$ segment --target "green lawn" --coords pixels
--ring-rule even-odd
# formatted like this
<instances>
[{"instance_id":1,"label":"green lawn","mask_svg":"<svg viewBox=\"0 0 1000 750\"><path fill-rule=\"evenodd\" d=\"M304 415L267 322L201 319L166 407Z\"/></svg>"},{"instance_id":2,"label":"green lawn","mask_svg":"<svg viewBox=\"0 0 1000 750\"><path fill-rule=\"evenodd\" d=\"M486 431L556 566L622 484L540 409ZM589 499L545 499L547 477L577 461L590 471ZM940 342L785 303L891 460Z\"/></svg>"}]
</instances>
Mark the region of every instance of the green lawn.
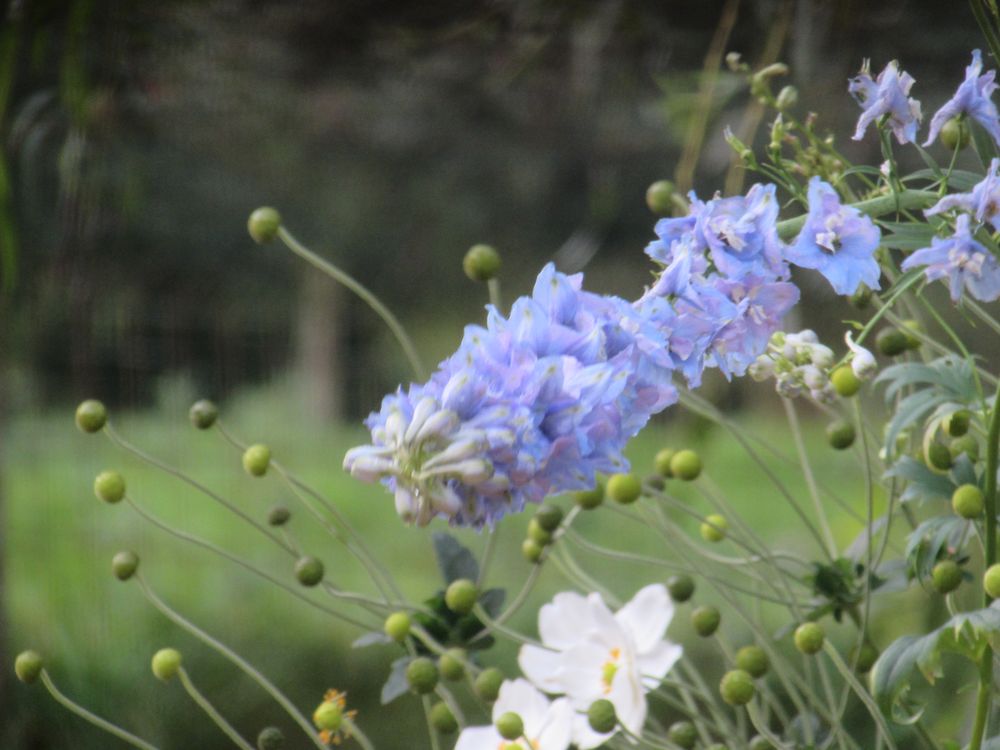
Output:
<instances>
[{"instance_id":1,"label":"green lawn","mask_svg":"<svg viewBox=\"0 0 1000 750\"><path fill-rule=\"evenodd\" d=\"M30 646L44 653L59 686L95 710L166 747L217 747L223 740L177 685L158 683L147 668L151 653L165 644L181 648L193 679L249 737L272 719L292 733L290 724L249 679L175 627L147 604L135 583L120 583L110 575L110 556L126 547L139 553L146 579L166 601L247 656L272 678L305 710L311 711L327 687L348 689L360 723L382 747L400 747L398 732L405 732L409 748L427 743L414 698L403 697L386 709L378 708L378 690L396 650L388 645L353 651L348 644L362 631L342 624L231 563L156 529L125 505L109 506L93 497L92 478L104 468L118 468L126 477L131 498L164 521L217 543L294 587L293 562L261 533L190 486L116 448L106 437L77 432L71 411L23 416L8 424L3 468L7 572L6 599L10 620L9 650L14 653ZM286 403L279 386L226 403L225 424L241 441L269 443L276 458L324 494L372 546L410 599L423 599L440 586L428 530L404 527L396 518L391 497L381 488L355 482L340 469L344 451L367 437L362 427L318 427ZM199 481L263 524L269 507L280 502L294 511L288 530L301 548L325 561L327 579L340 588L376 595L362 567L307 511L273 470L260 480L247 476L240 467L240 453L214 431L198 432L186 422L187 403L177 400L154 411L111 415L121 436ZM726 497L770 547L794 551L808 559L819 558L818 547L777 486L726 430L674 408L632 443L629 453L637 472L647 474L659 447L695 447L705 459L705 476L689 485L673 480L666 489L691 511L663 505L674 527L700 546L696 517L715 510L704 493ZM15 683L3 747L23 747L31 736L75 748L109 747L109 740L55 706L39 685L31 689ZM811 519L812 505L784 417L775 405L741 415L739 423L764 438L755 447ZM671 559L673 541L607 507L586 514L574 524L587 538L607 547ZM863 476L855 460L826 447L822 420L803 422L816 480L863 515L865 507ZM518 552L529 514L505 519L488 583L517 590L531 569ZM670 569L607 560L573 550L584 569L624 595L670 574ZM510 625L533 636L538 606L568 583L554 566L546 565L536 589ZM691 658L721 662L711 643L695 642L683 609L670 633L690 647ZM826 501L839 546L847 545L863 527L833 503ZM513 671L514 646L505 642L483 659ZM367 613L311 590L306 594L359 617ZM734 643L748 638L738 622L725 618L723 631ZM483 536L467 530L456 534L478 554ZM729 541L718 546L719 554L739 555L740 548ZM708 586L701 587L699 600L720 601Z\"/></svg>"}]
</instances>

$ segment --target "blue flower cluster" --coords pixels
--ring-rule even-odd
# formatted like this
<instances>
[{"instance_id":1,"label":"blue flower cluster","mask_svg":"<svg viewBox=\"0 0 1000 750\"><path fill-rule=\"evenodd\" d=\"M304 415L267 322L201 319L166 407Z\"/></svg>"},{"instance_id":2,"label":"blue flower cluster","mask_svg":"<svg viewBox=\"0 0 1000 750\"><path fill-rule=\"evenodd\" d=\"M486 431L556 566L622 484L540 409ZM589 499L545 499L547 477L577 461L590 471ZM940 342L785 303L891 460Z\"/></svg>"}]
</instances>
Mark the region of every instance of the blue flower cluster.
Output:
<instances>
[{"instance_id":1,"label":"blue flower cluster","mask_svg":"<svg viewBox=\"0 0 1000 750\"><path fill-rule=\"evenodd\" d=\"M625 445L654 415L677 401L675 372L697 387L705 367L718 367L727 377L742 375L764 350L786 312L799 300L799 290L790 281L790 263L820 270L840 294L852 294L862 281L877 287L879 269L872 257L881 237L876 226L854 209L841 205L833 188L816 178L810 186L809 219L792 247L781 243L777 230L778 206L773 185L755 185L746 195L701 201L692 193L689 215L661 220L646 252L660 265L655 283L635 302L582 290L582 275L566 276L547 264L538 277L531 295L516 300L508 317L490 306L485 326L468 326L459 350L443 362L429 381L389 395L367 421L373 443L349 450L343 465L357 478L383 482L395 495L397 511L405 521L422 525L439 516L457 525L481 527L554 493L593 487L598 473L626 472Z\"/></svg>"},{"instance_id":2,"label":"blue flower cluster","mask_svg":"<svg viewBox=\"0 0 1000 750\"><path fill-rule=\"evenodd\" d=\"M909 97L910 89L915 81L909 74L900 71L897 62L892 60L874 81L870 76L869 63L865 61L861 72L849 82L848 90L863 109L853 139L860 141L871 122L879 122L884 118L900 144L916 142L916 134L921 118L921 103ZM971 63L966 69L966 77L954 94L932 117L925 146L932 144L948 121L958 117L968 117L978 122L996 142L1000 145L1000 115L991 98L998 85L994 82L995 70L982 75L981 50L973 50Z\"/></svg>"}]
</instances>

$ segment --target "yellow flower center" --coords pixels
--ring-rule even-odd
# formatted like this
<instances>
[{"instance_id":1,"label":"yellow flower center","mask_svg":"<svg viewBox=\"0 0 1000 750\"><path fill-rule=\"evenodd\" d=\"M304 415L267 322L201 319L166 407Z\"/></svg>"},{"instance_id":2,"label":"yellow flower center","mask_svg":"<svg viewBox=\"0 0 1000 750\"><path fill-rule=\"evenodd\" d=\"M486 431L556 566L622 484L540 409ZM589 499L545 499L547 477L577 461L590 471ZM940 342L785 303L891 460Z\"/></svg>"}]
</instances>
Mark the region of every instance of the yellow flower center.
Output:
<instances>
[{"instance_id":1,"label":"yellow flower center","mask_svg":"<svg viewBox=\"0 0 1000 750\"><path fill-rule=\"evenodd\" d=\"M609 660L605 662L602 668L602 682L604 686L604 694L610 693L613 680L619 668L618 662L621 655L621 650L615 646L609 653Z\"/></svg>"}]
</instances>

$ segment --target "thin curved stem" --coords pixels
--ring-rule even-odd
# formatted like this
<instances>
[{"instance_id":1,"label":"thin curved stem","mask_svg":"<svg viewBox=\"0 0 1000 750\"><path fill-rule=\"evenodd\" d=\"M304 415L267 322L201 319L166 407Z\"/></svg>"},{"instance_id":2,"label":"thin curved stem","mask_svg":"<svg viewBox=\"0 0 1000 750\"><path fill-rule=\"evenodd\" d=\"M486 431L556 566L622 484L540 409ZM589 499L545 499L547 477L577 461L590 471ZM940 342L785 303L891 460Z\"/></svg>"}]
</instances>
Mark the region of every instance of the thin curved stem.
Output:
<instances>
[{"instance_id":1,"label":"thin curved stem","mask_svg":"<svg viewBox=\"0 0 1000 750\"><path fill-rule=\"evenodd\" d=\"M140 573L136 573L134 577L147 599L167 618L222 655L245 673L270 695L303 730L318 750L327 750L310 723L280 690L246 660L230 648L176 612L158 597L148 585Z\"/></svg>"},{"instance_id":2,"label":"thin curved stem","mask_svg":"<svg viewBox=\"0 0 1000 750\"><path fill-rule=\"evenodd\" d=\"M400 322L390 310L371 292L359 282L338 267L311 251L283 227L279 227L278 236L291 251L350 290L369 306L374 312L380 316L397 340L404 352L418 380L424 380L427 375L411 339Z\"/></svg>"},{"instance_id":3,"label":"thin curved stem","mask_svg":"<svg viewBox=\"0 0 1000 750\"><path fill-rule=\"evenodd\" d=\"M131 745L142 750L159 750L155 746L130 733L114 724L98 716L72 700L59 691L44 668L40 672L41 680L52 697L65 708L93 725Z\"/></svg>"},{"instance_id":4,"label":"thin curved stem","mask_svg":"<svg viewBox=\"0 0 1000 750\"><path fill-rule=\"evenodd\" d=\"M808 456L796 410L791 400L786 398L781 398L786 413L787 419L810 496L813 502L820 528L826 541L828 557L835 559L837 555L837 548L829 521L822 504L815 478Z\"/></svg>"},{"instance_id":5,"label":"thin curved stem","mask_svg":"<svg viewBox=\"0 0 1000 750\"><path fill-rule=\"evenodd\" d=\"M211 703L197 688L191 680L186 670L181 666L178 671L178 675L183 686L190 696L228 738L242 750L255 750L252 746L242 738L239 734L226 720Z\"/></svg>"}]
</instances>

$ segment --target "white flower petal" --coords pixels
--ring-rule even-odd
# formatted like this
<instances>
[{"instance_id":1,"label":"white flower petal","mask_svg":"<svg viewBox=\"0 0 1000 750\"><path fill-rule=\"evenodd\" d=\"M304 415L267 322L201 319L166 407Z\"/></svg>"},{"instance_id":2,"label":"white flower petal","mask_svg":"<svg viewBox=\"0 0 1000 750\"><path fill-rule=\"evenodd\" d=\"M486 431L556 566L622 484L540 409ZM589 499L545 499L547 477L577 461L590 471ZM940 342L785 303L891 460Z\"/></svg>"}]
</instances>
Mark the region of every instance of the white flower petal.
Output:
<instances>
[{"instance_id":1,"label":"white flower petal","mask_svg":"<svg viewBox=\"0 0 1000 750\"><path fill-rule=\"evenodd\" d=\"M403 437L404 442L408 444L412 443L428 418L438 411L438 406L434 398L428 396L421 399L414 409L413 415L410 420Z\"/></svg>"},{"instance_id":2,"label":"white flower petal","mask_svg":"<svg viewBox=\"0 0 1000 750\"><path fill-rule=\"evenodd\" d=\"M652 584L638 591L631 600L622 607L614 616L616 620L632 637L637 654L642 654L655 648L662 639L674 613L674 606L663 584Z\"/></svg>"},{"instance_id":3,"label":"white flower petal","mask_svg":"<svg viewBox=\"0 0 1000 750\"><path fill-rule=\"evenodd\" d=\"M503 745L504 740L493 725L486 726L466 727L461 733L455 746L454 750L495 750Z\"/></svg>"},{"instance_id":4,"label":"white flower petal","mask_svg":"<svg viewBox=\"0 0 1000 750\"><path fill-rule=\"evenodd\" d=\"M645 693L637 674L632 670L621 668L615 675L609 693L605 696L614 706L619 722L633 734L640 735L648 712Z\"/></svg>"},{"instance_id":5,"label":"white flower petal","mask_svg":"<svg viewBox=\"0 0 1000 750\"><path fill-rule=\"evenodd\" d=\"M636 660L637 669L643 677L643 683L647 689L654 689L673 666L682 657L683 649L680 645L664 640L657 643L654 648L638 656Z\"/></svg>"},{"instance_id":6,"label":"white flower petal","mask_svg":"<svg viewBox=\"0 0 1000 750\"><path fill-rule=\"evenodd\" d=\"M581 750L589 750L600 746L614 735L614 732L606 734L602 734L595 732L590 726L586 713L576 713L574 717L572 729L573 729L573 742ZM455 750L461 750L456 745Z\"/></svg>"},{"instance_id":7,"label":"white flower petal","mask_svg":"<svg viewBox=\"0 0 1000 750\"><path fill-rule=\"evenodd\" d=\"M590 606L586 598L576 592L563 592L555 595L551 603L544 605L539 612L539 632L542 642L553 649L563 650L570 647L583 638L593 626Z\"/></svg>"},{"instance_id":8,"label":"white flower petal","mask_svg":"<svg viewBox=\"0 0 1000 750\"><path fill-rule=\"evenodd\" d=\"M560 675L563 659L563 652L552 651L530 645L523 645L518 656L518 664L523 674L537 686L546 692L557 694L564 692Z\"/></svg>"},{"instance_id":9,"label":"white flower petal","mask_svg":"<svg viewBox=\"0 0 1000 750\"><path fill-rule=\"evenodd\" d=\"M595 700L606 697L607 686L604 682L604 665L613 660L609 649L603 644L595 642L581 642L564 652L563 666L560 672L560 681L567 696L577 710L586 710Z\"/></svg>"},{"instance_id":10,"label":"white flower petal","mask_svg":"<svg viewBox=\"0 0 1000 750\"><path fill-rule=\"evenodd\" d=\"M545 724L546 716L550 706L549 700L534 686L522 677L512 680L505 680L501 685L497 699L493 706L492 717L494 722L505 713L512 712L518 714L523 722L525 735L530 738L534 738L541 730Z\"/></svg>"},{"instance_id":11,"label":"white flower petal","mask_svg":"<svg viewBox=\"0 0 1000 750\"><path fill-rule=\"evenodd\" d=\"M529 735L529 739L537 740L539 750L566 750L572 740L574 713L569 701L563 697L552 702L547 711L543 725L535 734Z\"/></svg>"}]
</instances>

